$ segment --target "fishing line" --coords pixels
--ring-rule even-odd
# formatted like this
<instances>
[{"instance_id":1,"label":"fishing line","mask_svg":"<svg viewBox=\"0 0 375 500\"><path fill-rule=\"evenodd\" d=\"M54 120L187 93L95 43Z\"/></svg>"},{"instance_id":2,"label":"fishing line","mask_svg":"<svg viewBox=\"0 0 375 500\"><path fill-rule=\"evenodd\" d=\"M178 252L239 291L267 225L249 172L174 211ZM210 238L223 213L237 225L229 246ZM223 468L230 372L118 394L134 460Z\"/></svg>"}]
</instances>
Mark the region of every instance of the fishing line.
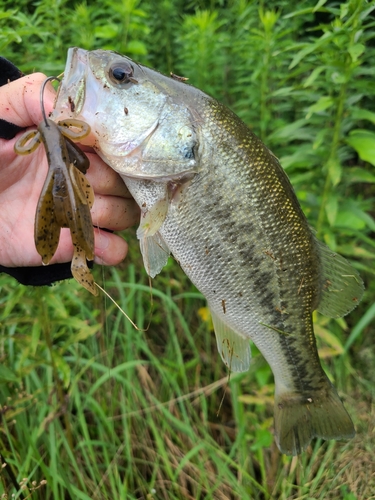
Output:
<instances>
[{"instance_id":1,"label":"fishing line","mask_svg":"<svg viewBox=\"0 0 375 500\"><path fill-rule=\"evenodd\" d=\"M220 412L228 389L231 377L232 370L231 369L233 354L234 350L232 346L230 361L229 370L229 371L227 379L227 382L224 389L223 395L220 402L219 407L217 411L216 416L219 417Z\"/></svg>"},{"instance_id":2,"label":"fishing line","mask_svg":"<svg viewBox=\"0 0 375 500\"><path fill-rule=\"evenodd\" d=\"M96 287L105 294L106 297L110 299L113 303L120 311L126 318L137 331L144 332L148 331L149 328L151 323L151 316L150 318L146 328L144 329L139 328L125 312L112 296L103 288L96 282L95 283ZM150 305L153 306L153 300Z\"/></svg>"}]
</instances>

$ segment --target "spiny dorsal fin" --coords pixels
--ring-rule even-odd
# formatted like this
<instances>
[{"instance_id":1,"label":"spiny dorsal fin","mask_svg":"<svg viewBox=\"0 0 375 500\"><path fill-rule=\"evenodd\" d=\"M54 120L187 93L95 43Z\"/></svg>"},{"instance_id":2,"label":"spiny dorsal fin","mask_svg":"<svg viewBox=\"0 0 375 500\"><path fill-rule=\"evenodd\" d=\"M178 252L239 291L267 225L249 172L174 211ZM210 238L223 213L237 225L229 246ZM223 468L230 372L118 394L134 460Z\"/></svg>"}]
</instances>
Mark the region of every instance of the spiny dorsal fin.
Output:
<instances>
[{"instance_id":1,"label":"spiny dorsal fin","mask_svg":"<svg viewBox=\"0 0 375 500\"><path fill-rule=\"evenodd\" d=\"M322 314L329 317L336 318L346 315L357 306L361 299L364 291L364 284L359 274L346 259L331 250L324 244L317 240L319 250L322 264L322 274L323 278L321 299L317 309Z\"/></svg>"},{"instance_id":2,"label":"spiny dorsal fin","mask_svg":"<svg viewBox=\"0 0 375 500\"><path fill-rule=\"evenodd\" d=\"M210 309L216 337L218 350L226 366L233 372L243 372L248 370L250 365L251 354L249 342L249 339L244 338L240 335L228 327L217 314L213 312L211 308Z\"/></svg>"}]
</instances>

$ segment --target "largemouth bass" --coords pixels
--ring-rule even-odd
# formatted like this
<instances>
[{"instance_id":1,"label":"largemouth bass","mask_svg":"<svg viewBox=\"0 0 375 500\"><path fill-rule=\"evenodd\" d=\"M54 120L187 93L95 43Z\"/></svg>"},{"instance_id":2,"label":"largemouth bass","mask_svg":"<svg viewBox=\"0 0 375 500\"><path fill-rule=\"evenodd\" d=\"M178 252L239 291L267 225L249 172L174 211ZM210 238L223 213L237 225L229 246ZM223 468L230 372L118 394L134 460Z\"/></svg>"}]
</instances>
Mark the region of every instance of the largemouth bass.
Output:
<instances>
[{"instance_id":1,"label":"largemouth bass","mask_svg":"<svg viewBox=\"0 0 375 500\"><path fill-rule=\"evenodd\" d=\"M120 174L141 209L141 223L137 232L147 273L152 277L161 271L171 253L207 300L212 316L220 355L232 371L247 371L250 361L249 338L253 341L271 366L275 380L275 435L278 446L283 453L296 455L305 450L312 438L343 439L354 436L354 426L336 391L321 367L313 331L312 312L316 309L328 316L337 317L347 314L357 305L363 293L363 281L350 264L316 239L301 209L291 185L277 159L237 116L219 102L193 87L138 64L128 58L112 52L100 50L90 52L77 48L69 49L67 64L53 115L54 120L80 118L91 126L92 132L89 142L109 165Z\"/></svg>"}]
</instances>

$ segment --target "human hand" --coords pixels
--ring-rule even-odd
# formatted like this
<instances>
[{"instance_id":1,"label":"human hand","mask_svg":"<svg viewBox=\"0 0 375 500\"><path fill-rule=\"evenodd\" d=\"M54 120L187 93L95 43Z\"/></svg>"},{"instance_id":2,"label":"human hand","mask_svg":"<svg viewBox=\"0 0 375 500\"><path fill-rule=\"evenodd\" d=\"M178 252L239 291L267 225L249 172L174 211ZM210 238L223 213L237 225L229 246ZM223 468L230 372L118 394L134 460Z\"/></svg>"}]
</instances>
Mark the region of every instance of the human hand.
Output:
<instances>
[{"instance_id":1,"label":"human hand","mask_svg":"<svg viewBox=\"0 0 375 500\"><path fill-rule=\"evenodd\" d=\"M10 141L0 139L0 251L0 264L7 267L37 266L41 265L41 258L36 250L34 242L34 222L37 202L46 177L48 166L44 148L40 147L31 155L19 156L14 151L14 145L20 134ZM86 152L90 162L90 167L86 175L95 193L95 201L91 212L94 226L118 231L134 225L139 219L139 210L120 177L95 154ZM0 117L7 121L22 127L34 127L42 121L40 101L40 88L46 77L40 73L35 73L0 87ZM122 261L127 253L127 244L120 236L95 228L95 262L107 265L115 265ZM61 232L59 244L51 263L69 262L74 254L69 229L63 228ZM51 85L47 85L44 94L44 106L47 114L52 110L55 94Z\"/></svg>"}]
</instances>

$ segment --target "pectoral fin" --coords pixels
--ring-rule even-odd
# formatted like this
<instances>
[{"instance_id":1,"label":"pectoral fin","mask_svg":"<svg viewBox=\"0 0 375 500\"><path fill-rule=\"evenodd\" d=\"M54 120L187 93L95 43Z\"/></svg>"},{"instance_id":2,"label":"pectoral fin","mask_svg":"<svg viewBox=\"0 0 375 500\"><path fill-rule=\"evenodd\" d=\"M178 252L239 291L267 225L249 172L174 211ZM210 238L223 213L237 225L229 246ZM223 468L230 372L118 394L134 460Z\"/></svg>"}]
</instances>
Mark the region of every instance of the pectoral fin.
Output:
<instances>
[{"instance_id":1,"label":"pectoral fin","mask_svg":"<svg viewBox=\"0 0 375 500\"><path fill-rule=\"evenodd\" d=\"M212 311L212 307L210 309L216 337L218 350L226 366L230 368L231 371L236 372L243 372L248 370L250 365L251 353L249 342L249 340L243 337L228 327L217 314Z\"/></svg>"},{"instance_id":2,"label":"pectoral fin","mask_svg":"<svg viewBox=\"0 0 375 500\"><path fill-rule=\"evenodd\" d=\"M137 236L140 241L140 246L145 268L148 274L153 278L159 273L166 264L170 253L169 249L160 235L158 231L162 225L167 215L169 203L167 197L158 200L145 212L141 216L141 222L137 232Z\"/></svg>"},{"instance_id":3,"label":"pectoral fin","mask_svg":"<svg viewBox=\"0 0 375 500\"><path fill-rule=\"evenodd\" d=\"M364 291L364 285L362 280L358 273L348 261L328 248L326 245L317 240L318 246L320 253L323 271L322 296L318 308L319 312L329 317L336 318L346 315L357 306L361 299Z\"/></svg>"},{"instance_id":4,"label":"pectoral fin","mask_svg":"<svg viewBox=\"0 0 375 500\"><path fill-rule=\"evenodd\" d=\"M137 235L138 239L152 236L159 230L165 219L167 215L169 202L166 197L156 201L148 210L142 213L140 225L137 231Z\"/></svg>"},{"instance_id":5,"label":"pectoral fin","mask_svg":"<svg viewBox=\"0 0 375 500\"><path fill-rule=\"evenodd\" d=\"M169 249L164 241L158 232L152 236L146 237L140 239L140 247L143 258L145 268L149 276L153 278L158 274L166 264L168 260L170 253Z\"/></svg>"}]
</instances>

